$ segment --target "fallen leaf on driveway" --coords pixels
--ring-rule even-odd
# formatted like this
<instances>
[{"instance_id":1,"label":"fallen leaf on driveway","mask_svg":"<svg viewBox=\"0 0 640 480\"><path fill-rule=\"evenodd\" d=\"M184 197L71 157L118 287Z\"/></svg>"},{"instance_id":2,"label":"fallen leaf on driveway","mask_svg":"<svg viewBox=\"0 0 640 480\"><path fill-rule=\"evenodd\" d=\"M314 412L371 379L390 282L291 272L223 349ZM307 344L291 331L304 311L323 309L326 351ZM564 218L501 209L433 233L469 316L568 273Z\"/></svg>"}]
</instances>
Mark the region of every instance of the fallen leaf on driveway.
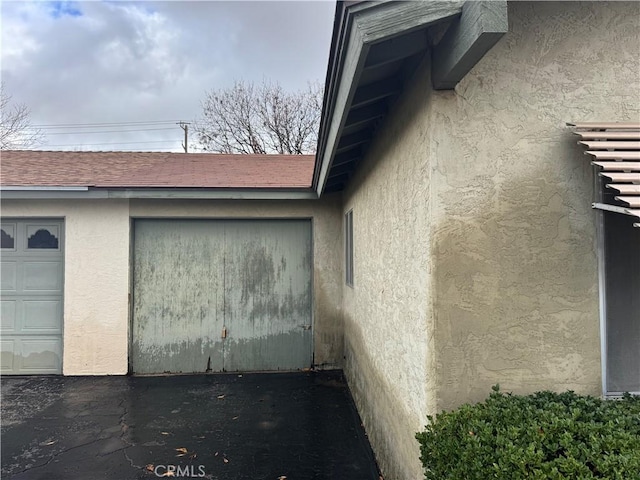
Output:
<instances>
[{"instance_id":1,"label":"fallen leaf on driveway","mask_svg":"<svg viewBox=\"0 0 640 480\"><path fill-rule=\"evenodd\" d=\"M239 416L236 416L231 419L234 420L235 420L239 418Z\"/></svg>"},{"instance_id":2,"label":"fallen leaf on driveway","mask_svg":"<svg viewBox=\"0 0 640 480\"><path fill-rule=\"evenodd\" d=\"M180 453L184 454L188 453L188 452L187 448L182 447L178 448L177 448L174 450Z\"/></svg>"},{"instance_id":3,"label":"fallen leaf on driveway","mask_svg":"<svg viewBox=\"0 0 640 480\"><path fill-rule=\"evenodd\" d=\"M175 477L175 472L171 470L167 470L163 475L160 475L160 477Z\"/></svg>"},{"instance_id":4,"label":"fallen leaf on driveway","mask_svg":"<svg viewBox=\"0 0 640 480\"><path fill-rule=\"evenodd\" d=\"M39 445L45 446L49 446L54 444L58 441L51 440L53 441L44 442Z\"/></svg>"},{"instance_id":5,"label":"fallen leaf on driveway","mask_svg":"<svg viewBox=\"0 0 640 480\"><path fill-rule=\"evenodd\" d=\"M225 464L230 462L229 461L226 457L225 457L224 459L223 457L223 461Z\"/></svg>"},{"instance_id":6,"label":"fallen leaf on driveway","mask_svg":"<svg viewBox=\"0 0 640 480\"><path fill-rule=\"evenodd\" d=\"M160 432L162 436L163 435L170 435L170 433L168 432Z\"/></svg>"},{"instance_id":7,"label":"fallen leaf on driveway","mask_svg":"<svg viewBox=\"0 0 640 480\"><path fill-rule=\"evenodd\" d=\"M217 398L220 399L226 398L225 397L225 396L223 393L222 395L218 395Z\"/></svg>"},{"instance_id":8,"label":"fallen leaf on driveway","mask_svg":"<svg viewBox=\"0 0 640 480\"><path fill-rule=\"evenodd\" d=\"M147 471L153 471L155 467L153 464L147 464L145 468L146 468Z\"/></svg>"},{"instance_id":9,"label":"fallen leaf on driveway","mask_svg":"<svg viewBox=\"0 0 640 480\"><path fill-rule=\"evenodd\" d=\"M286 476L282 475L283 476L279 476L277 480L286 480L287 478Z\"/></svg>"}]
</instances>

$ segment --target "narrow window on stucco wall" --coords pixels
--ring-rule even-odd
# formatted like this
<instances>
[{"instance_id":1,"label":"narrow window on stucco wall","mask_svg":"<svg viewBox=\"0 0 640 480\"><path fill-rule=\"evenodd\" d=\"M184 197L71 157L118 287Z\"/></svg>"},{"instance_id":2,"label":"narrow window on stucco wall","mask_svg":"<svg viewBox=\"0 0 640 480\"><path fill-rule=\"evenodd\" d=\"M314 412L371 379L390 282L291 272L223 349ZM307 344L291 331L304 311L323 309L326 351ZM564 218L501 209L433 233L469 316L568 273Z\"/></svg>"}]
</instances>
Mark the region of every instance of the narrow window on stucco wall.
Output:
<instances>
[{"instance_id":1,"label":"narrow window on stucco wall","mask_svg":"<svg viewBox=\"0 0 640 480\"><path fill-rule=\"evenodd\" d=\"M353 287L354 281L354 273L353 250L353 211L351 210L345 214L345 277L347 285Z\"/></svg>"}]
</instances>

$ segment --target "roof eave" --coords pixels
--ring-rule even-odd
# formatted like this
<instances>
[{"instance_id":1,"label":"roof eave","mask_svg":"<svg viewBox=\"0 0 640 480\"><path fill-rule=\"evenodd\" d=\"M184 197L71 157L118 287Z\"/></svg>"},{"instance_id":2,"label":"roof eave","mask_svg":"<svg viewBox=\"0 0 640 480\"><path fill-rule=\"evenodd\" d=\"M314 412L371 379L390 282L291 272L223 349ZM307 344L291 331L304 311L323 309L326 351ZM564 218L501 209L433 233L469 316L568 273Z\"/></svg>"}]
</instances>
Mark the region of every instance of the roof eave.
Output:
<instances>
[{"instance_id":1,"label":"roof eave","mask_svg":"<svg viewBox=\"0 0 640 480\"><path fill-rule=\"evenodd\" d=\"M506 0L492 1L466 1L461 0L416 2L395 2L387 0L380 2L338 2L326 83L326 87L312 187L320 195L324 192L337 151L345 148L340 142L348 119L358 131L356 121L367 126L368 139L359 139L354 146L366 145L372 136L372 132L386 115L385 101L375 103L376 99L394 95L403 87L389 78L377 84L359 83L372 60L393 61L418 57L430 48L426 43L418 51L413 41L418 33L438 23L450 21L446 33L432 51L432 82L435 89L452 89L499 39L508 29ZM357 163L357 158L339 162L342 166L339 172L333 172L335 176L350 176ZM357 88L367 88L369 104L360 100L354 104ZM354 135L346 134L344 139L353 140ZM391 92L380 92L388 86ZM341 171L351 167L347 174Z\"/></svg>"},{"instance_id":2,"label":"roof eave","mask_svg":"<svg viewBox=\"0 0 640 480\"><path fill-rule=\"evenodd\" d=\"M304 187L296 188L101 188L73 187L1 186L0 195L3 200L18 199L39 199L43 200L56 199L165 199L170 200L193 199L220 200L314 200L319 198L313 189Z\"/></svg>"}]
</instances>

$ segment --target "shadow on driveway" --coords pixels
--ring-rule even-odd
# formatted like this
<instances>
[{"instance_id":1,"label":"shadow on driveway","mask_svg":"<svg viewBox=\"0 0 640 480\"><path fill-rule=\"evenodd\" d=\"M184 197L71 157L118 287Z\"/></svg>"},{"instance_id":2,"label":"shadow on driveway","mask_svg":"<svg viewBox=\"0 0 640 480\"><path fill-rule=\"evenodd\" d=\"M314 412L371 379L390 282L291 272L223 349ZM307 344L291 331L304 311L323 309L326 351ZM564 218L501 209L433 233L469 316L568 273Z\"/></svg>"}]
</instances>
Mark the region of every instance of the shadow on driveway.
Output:
<instances>
[{"instance_id":1,"label":"shadow on driveway","mask_svg":"<svg viewBox=\"0 0 640 480\"><path fill-rule=\"evenodd\" d=\"M243 374L137 377L5 377L1 378L2 394L2 479L90 479L154 479L163 476L175 478L202 478L226 480L310 480L315 479L378 480L378 473L373 454L341 372L312 372L306 373Z\"/></svg>"}]
</instances>

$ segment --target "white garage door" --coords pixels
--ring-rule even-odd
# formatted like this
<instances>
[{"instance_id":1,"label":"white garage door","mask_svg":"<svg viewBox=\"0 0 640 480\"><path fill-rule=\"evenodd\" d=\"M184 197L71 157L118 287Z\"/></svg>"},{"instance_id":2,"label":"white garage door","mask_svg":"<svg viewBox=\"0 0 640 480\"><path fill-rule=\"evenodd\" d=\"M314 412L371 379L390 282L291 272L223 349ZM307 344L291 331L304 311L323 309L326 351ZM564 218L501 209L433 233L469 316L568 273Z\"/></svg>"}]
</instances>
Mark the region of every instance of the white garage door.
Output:
<instances>
[{"instance_id":1,"label":"white garage door","mask_svg":"<svg viewBox=\"0 0 640 480\"><path fill-rule=\"evenodd\" d=\"M136 220L134 228L134 300L131 362L134 373L285 370L310 367L312 362L311 301L311 222L307 220Z\"/></svg>"},{"instance_id":2,"label":"white garage door","mask_svg":"<svg viewBox=\"0 0 640 480\"><path fill-rule=\"evenodd\" d=\"M1 320L0 329L1 347L0 367L2 374L60 374L62 367L63 272L63 222L59 220L37 219L11 219L3 218L1 226Z\"/></svg>"}]
</instances>

